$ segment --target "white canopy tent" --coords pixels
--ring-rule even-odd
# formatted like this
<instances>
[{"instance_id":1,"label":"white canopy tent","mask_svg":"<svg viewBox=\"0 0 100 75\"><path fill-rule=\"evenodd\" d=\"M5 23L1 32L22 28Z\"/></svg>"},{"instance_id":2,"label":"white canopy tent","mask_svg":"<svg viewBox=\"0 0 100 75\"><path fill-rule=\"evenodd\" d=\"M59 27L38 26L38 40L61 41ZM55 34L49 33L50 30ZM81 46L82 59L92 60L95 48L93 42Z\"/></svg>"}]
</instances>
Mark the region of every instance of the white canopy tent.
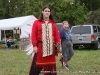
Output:
<instances>
[{"instance_id":1,"label":"white canopy tent","mask_svg":"<svg viewBox=\"0 0 100 75\"><path fill-rule=\"evenodd\" d=\"M29 37L29 35L31 32L31 30L33 23L37 18L32 15L27 16L19 17L14 18L4 19L0 20L0 41L1 39L1 30L13 30L18 28L18 26L21 30L21 33L20 38L27 37Z\"/></svg>"}]
</instances>

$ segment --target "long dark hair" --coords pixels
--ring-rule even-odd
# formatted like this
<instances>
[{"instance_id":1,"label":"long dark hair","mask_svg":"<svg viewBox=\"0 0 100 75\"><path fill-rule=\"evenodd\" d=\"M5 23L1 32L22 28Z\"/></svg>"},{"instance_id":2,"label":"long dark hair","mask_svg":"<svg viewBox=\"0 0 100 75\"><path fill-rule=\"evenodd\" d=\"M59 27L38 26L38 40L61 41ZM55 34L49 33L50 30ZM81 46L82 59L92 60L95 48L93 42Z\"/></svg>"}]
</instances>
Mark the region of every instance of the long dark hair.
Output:
<instances>
[{"instance_id":1,"label":"long dark hair","mask_svg":"<svg viewBox=\"0 0 100 75\"><path fill-rule=\"evenodd\" d=\"M51 14L51 10L49 6L45 5L42 9L43 12L46 8L49 8L50 10L50 14L49 19L53 21L54 21L53 15ZM38 19L41 21L43 20L43 16L42 11Z\"/></svg>"}]
</instances>

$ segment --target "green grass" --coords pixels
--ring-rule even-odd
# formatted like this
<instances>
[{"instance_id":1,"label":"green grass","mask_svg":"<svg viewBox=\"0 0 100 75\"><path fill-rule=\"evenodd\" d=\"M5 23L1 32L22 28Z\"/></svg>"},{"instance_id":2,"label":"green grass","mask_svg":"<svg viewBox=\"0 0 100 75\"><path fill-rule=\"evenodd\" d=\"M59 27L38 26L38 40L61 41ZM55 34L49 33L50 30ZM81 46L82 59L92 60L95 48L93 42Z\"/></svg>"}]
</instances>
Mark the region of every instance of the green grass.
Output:
<instances>
[{"instance_id":1,"label":"green grass","mask_svg":"<svg viewBox=\"0 0 100 75\"><path fill-rule=\"evenodd\" d=\"M75 53L71 60L68 62L70 69L69 71L68 71L63 68L62 68L61 64L59 60L60 58L60 52L57 58L57 69L58 75L100 75L100 50L75 50ZM26 52L22 51L23 50L13 49L14 50L10 49L6 50L2 49L0 49L0 75L28 75L28 73L30 68L31 60L30 56L28 56L27 57Z\"/></svg>"},{"instance_id":2,"label":"green grass","mask_svg":"<svg viewBox=\"0 0 100 75\"><path fill-rule=\"evenodd\" d=\"M75 53L71 60L68 62L70 69L70 71L66 71L65 69L62 69L64 73L65 72L66 73L62 75L82 75L80 74L85 75L100 75L100 51L98 50L75 50ZM61 72L61 66L59 62L58 63L59 58L58 56L57 60L57 64L58 70L60 70Z\"/></svg>"},{"instance_id":3,"label":"green grass","mask_svg":"<svg viewBox=\"0 0 100 75\"><path fill-rule=\"evenodd\" d=\"M26 55L26 53L20 50L0 50L0 75L28 75L29 67L30 69L31 58L30 57Z\"/></svg>"}]
</instances>

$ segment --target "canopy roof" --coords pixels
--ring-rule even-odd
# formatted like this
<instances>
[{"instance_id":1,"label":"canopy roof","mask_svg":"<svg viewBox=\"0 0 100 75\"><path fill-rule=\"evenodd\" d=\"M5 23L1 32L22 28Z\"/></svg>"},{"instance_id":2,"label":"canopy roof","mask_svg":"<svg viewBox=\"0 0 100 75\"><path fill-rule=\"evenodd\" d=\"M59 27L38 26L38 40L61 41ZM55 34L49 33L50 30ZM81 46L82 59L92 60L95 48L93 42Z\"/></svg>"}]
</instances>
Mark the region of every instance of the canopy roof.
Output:
<instances>
[{"instance_id":1,"label":"canopy roof","mask_svg":"<svg viewBox=\"0 0 100 75\"><path fill-rule=\"evenodd\" d=\"M19 17L14 18L4 19L0 20L0 29L4 30L5 29L9 29L17 27L22 27L24 25L33 25L31 24L35 21L33 20L37 20L35 19L37 18L32 15L27 16Z\"/></svg>"},{"instance_id":2,"label":"canopy roof","mask_svg":"<svg viewBox=\"0 0 100 75\"><path fill-rule=\"evenodd\" d=\"M31 29L34 22L37 18L32 15L27 16L17 17L13 18L5 19L0 20L0 30L11 30L20 28L21 30L21 37L28 37L31 32Z\"/></svg>"}]
</instances>

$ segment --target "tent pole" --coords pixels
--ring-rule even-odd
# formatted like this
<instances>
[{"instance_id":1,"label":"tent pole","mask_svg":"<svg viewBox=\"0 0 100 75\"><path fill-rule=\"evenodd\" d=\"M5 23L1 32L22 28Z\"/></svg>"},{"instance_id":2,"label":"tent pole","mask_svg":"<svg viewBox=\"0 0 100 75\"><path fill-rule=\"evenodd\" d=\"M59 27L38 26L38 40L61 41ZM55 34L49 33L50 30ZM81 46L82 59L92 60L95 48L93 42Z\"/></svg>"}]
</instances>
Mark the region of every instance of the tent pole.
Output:
<instances>
[{"instance_id":1,"label":"tent pole","mask_svg":"<svg viewBox=\"0 0 100 75\"><path fill-rule=\"evenodd\" d=\"M4 29L4 33L5 41L5 48L7 51L8 48L6 40L6 36L5 31Z\"/></svg>"},{"instance_id":2,"label":"tent pole","mask_svg":"<svg viewBox=\"0 0 100 75\"><path fill-rule=\"evenodd\" d=\"M1 29L0 31L0 42L1 40Z\"/></svg>"}]
</instances>

